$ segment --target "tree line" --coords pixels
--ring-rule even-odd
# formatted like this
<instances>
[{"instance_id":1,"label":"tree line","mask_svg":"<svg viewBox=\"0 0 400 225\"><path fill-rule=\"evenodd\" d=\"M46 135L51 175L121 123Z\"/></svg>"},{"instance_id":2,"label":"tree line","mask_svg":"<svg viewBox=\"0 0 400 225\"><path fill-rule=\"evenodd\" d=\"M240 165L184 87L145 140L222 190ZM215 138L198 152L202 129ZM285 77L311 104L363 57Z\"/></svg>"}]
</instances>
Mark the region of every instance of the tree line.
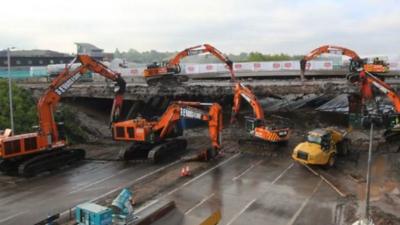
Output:
<instances>
[{"instance_id":1,"label":"tree line","mask_svg":"<svg viewBox=\"0 0 400 225\"><path fill-rule=\"evenodd\" d=\"M117 48L114 53L114 57L123 59L129 62L133 62L147 64L151 63L156 62L166 61L179 52L160 52L155 50L140 52L134 49L130 49L127 51L120 51ZM232 61L237 62L262 61L274 61L295 60L299 60L303 57L300 55L291 55L283 53L277 54L265 54L258 52L252 52L248 53L244 52L239 54L229 54L227 55ZM207 55L199 55L185 58L182 62L191 63L207 63L220 62L217 58Z\"/></svg>"},{"instance_id":2,"label":"tree line","mask_svg":"<svg viewBox=\"0 0 400 225\"><path fill-rule=\"evenodd\" d=\"M13 81L12 85L13 105L15 135L18 134L37 131L38 120L37 107L36 101L30 92L18 86ZM75 113L66 105L61 104L57 109L54 116L56 122L64 122L65 126L65 132L67 139L70 143L78 143L85 142L87 137L86 133L79 125L80 123L77 118ZM0 130L4 130L11 127L10 122L9 100L8 91L8 82L6 79L0 78Z\"/></svg>"}]
</instances>

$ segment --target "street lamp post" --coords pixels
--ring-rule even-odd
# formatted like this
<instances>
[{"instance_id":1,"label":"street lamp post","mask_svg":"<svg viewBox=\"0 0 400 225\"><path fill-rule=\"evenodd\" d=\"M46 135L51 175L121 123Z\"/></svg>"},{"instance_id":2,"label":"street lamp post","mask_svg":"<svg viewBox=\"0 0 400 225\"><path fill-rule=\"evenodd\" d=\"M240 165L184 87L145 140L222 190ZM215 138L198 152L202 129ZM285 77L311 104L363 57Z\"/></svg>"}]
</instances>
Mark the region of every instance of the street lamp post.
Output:
<instances>
[{"instance_id":1,"label":"street lamp post","mask_svg":"<svg viewBox=\"0 0 400 225\"><path fill-rule=\"evenodd\" d=\"M370 208L370 195L371 177L371 168L372 158L372 154L373 130L373 123L371 123L370 130L370 137L369 146L368 157L367 176L366 191L365 216L366 219L370 219L369 206Z\"/></svg>"},{"instance_id":2,"label":"street lamp post","mask_svg":"<svg viewBox=\"0 0 400 225\"><path fill-rule=\"evenodd\" d=\"M370 216L369 208L370 206L370 195L371 175L371 165L372 161L373 133L373 124L372 122L370 127L369 146L368 156L367 175L366 192L365 207L365 211L363 216L364 217L359 220L353 223L352 225L374 225L374 224Z\"/></svg>"},{"instance_id":3,"label":"street lamp post","mask_svg":"<svg viewBox=\"0 0 400 225\"><path fill-rule=\"evenodd\" d=\"M9 47L8 49L7 47L7 52L8 70L8 79L9 93L9 97L10 115L10 120L12 133L14 133L15 132L14 127L14 123L13 106L12 90L11 73L11 68L10 51L12 49L14 49L14 47Z\"/></svg>"}]
</instances>

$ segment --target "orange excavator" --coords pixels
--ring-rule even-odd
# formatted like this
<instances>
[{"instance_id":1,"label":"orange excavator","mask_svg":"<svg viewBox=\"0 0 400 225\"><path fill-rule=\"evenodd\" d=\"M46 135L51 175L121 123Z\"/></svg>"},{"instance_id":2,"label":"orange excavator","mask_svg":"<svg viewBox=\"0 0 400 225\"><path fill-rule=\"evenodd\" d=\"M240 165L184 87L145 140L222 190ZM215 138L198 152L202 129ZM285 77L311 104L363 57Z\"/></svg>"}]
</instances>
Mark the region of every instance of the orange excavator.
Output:
<instances>
[{"instance_id":1,"label":"orange excavator","mask_svg":"<svg viewBox=\"0 0 400 225\"><path fill-rule=\"evenodd\" d=\"M358 54L354 51L350 49L344 47L332 45L323 45L313 50L308 54L301 59L300 62L301 76L303 80L305 72L307 66L307 62L323 54L329 53L334 54L338 54L347 56L351 58L349 68L350 72L355 72L362 68L366 71L372 73L383 73L388 71L388 65L385 61L379 60L374 60L373 63L369 63L367 58L361 59Z\"/></svg>"},{"instance_id":2,"label":"orange excavator","mask_svg":"<svg viewBox=\"0 0 400 225\"><path fill-rule=\"evenodd\" d=\"M69 66L54 79L37 104L39 124L39 128L37 132L23 134L13 135L11 129L6 129L0 136L0 157L1 159L0 166L3 171L10 172L18 171L18 175L29 176L41 172L59 167L69 163L83 159L85 155L85 151L81 149L73 149L67 148L67 142L63 128L63 123L57 123L54 119L54 114L56 107L62 96L85 72L90 71L97 73L116 82L115 91L115 96L110 118L114 122L118 120L122 106L126 84L122 77L117 73L112 71L101 63L87 55L78 55L70 65L75 62L81 62L80 66L72 70Z\"/></svg>"},{"instance_id":3,"label":"orange excavator","mask_svg":"<svg viewBox=\"0 0 400 225\"><path fill-rule=\"evenodd\" d=\"M188 56L198 55L204 53L210 53L222 61L229 65L227 66L231 68L234 63L225 56L218 50L214 47L208 44L204 44L185 49L174 56L173 58L166 62L162 62L160 66L157 62L147 66L147 69L144 70L144 76L148 85L153 86L159 84L166 84L175 85L188 80L188 77L182 76L176 76L177 73L178 75L181 71L180 61L184 58Z\"/></svg>"},{"instance_id":4,"label":"orange excavator","mask_svg":"<svg viewBox=\"0 0 400 225\"><path fill-rule=\"evenodd\" d=\"M286 143L290 136L290 132L291 132L289 128L277 128L269 126L266 126L263 109L262 108L256 97L249 88L240 83L240 82L236 77L235 73L233 69L233 62L226 57L224 57L222 53L219 53L219 59L225 63L231 76L231 80L234 84L234 92L233 105L231 117L231 125L235 122L241 106L241 98L245 99L249 103L253 110L255 117L246 117L246 130L252 137L256 137L258 139L250 139L252 140L243 139L239 140L239 144L252 144L258 142L255 140L260 140L262 145L269 143Z\"/></svg>"},{"instance_id":5,"label":"orange excavator","mask_svg":"<svg viewBox=\"0 0 400 225\"><path fill-rule=\"evenodd\" d=\"M245 127L247 132L253 137L258 138L247 140L248 139L239 140L239 144L250 144L257 143L261 144L274 143L285 143L288 141L291 132L289 128L277 128L270 126L266 126L263 109L262 108L256 97L249 88L237 81L235 84L234 93L233 105L231 119L231 123L235 122L241 106L241 98L245 99L251 106L255 117L246 117Z\"/></svg>"},{"instance_id":6,"label":"orange excavator","mask_svg":"<svg viewBox=\"0 0 400 225\"><path fill-rule=\"evenodd\" d=\"M374 95L372 87L374 87L381 92L386 95L392 104L394 112L389 115L389 123L387 128L384 134L385 139L389 141L393 140L398 138L400 134L400 97L397 93L391 86L367 71L362 70L356 75L350 75L346 78L352 83L359 83L360 87L361 100L366 101L374 98Z\"/></svg>"},{"instance_id":7,"label":"orange excavator","mask_svg":"<svg viewBox=\"0 0 400 225\"><path fill-rule=\"evenodd\" d=\"M210 136L212 147L202 152L202 158L207 159L213 158L221 149L221 132L223 127L222 120L222 111L221 106L217 103L210 103L192 102L178 101L172 103L157 121L151 121L141 118L113 123L112 128L114 140L119 141L133 142L131 147L120 152L120 158L127 160L149 160L154 162L158 162L164 159L168 156L176 156L186 148L187 143L185 139L177 138L182 136L183 131L178 122L183 118L200 120L208 122ZM208 108L207 112L204 108Z\"/></svg>"}]
</instances>

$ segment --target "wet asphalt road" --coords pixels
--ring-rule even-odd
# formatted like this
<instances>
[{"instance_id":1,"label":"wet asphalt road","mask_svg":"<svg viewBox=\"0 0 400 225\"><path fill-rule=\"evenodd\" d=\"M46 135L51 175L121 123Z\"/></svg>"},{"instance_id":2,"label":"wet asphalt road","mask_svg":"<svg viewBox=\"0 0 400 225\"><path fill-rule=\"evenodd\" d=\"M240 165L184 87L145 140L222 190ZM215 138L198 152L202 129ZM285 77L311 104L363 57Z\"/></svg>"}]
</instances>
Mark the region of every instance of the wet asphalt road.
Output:
<instances>
[{"instance_id":1,"label":"wet asphalt road","mask_svg":"<svg viewBox=\"0 0 400 225\"><path fill-rule=\"evenodd\" d=\"M272 158L265 158L246 155L233 155L220 165L205 172L201 175L188 180L185 184L165 194L163 198L175 201L178 208L156 224L178 225L197 224L217 210L221 208L222 218L220 224L225 225L253 224L292 225L335 224L335 216L336 202L339 196L326 184L320 178L313 175L306 169L287 158L276 159Z\"/></svg>"},{"instance_id":2,"label":"wet asphalt road","mask_svg":"<svg viewBox=\"0 0 400 225\"><path fill-rule=\"evenodd\" d=\"M144 179L154 173L171 165L172 163L164 165L142 164L126 164L119 162L89 161L73 168L69 168L64 172L38 177L23 181L14 186L4 187L0 186L0 224L9 225L26 225L34 224L50 215L64 211L80 203L96 199L106 194L132 184L137 181Z\"/></svg>"},{"instance_id":3,"label":"wet asphalt road","mask_svg":"<svg viewBox=\"0 0 400 225\"><path fill-rule=\"evenodd\" d=\"M334 224L334 214L338 195L328 186L302 166L295 164L288 156L274 157L263 157L240 154L226 155L221 162L203 172L192 177L186 178L185 182L161 194L161 199L174 200L178 208L157 224L175 225L182 224L198 224L216 210L221 209L223 225L248 224L300 225L325 224ZM145 178L171 165L133 164L125 165L119 162L106 162L92 161L63 172L35 178L12 187L0 187L0 224L11 225L33 224L51 214L64 211L80 203L95 199Z\"/></svg>"}]
</instances>

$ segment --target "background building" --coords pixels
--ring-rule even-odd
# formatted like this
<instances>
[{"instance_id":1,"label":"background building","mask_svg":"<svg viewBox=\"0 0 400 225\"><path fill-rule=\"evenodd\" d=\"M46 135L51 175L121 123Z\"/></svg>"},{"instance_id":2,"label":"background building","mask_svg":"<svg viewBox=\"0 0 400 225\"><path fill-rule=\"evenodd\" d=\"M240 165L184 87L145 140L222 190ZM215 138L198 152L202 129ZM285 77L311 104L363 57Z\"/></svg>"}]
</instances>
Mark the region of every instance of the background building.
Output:
<instances>
[{"instance_id":1,"label":"background building","mask_svg":"<svg viewBox=\"0 0 400 225\"><path fill-rule=\"evenodd\" d=\"M102 62L104 55L104 50L97 47L91 44L87 43L75 43L77 46L77 54L86 54L98 60L101 60Z\"/></svg>"},{"instance_id":2,"label":"background building","mask_svg":"<svg viewBox=\"0 0 400 225\"><path fill-rule=\"evenodd\" d=\"M46 66L52 64L58 64L69 63L73 58L73 56L68 54L58 52L49 50L15 50L10 52L11 58L11 66L14 68L21 68L19 69L28 68L34 66ZM0 69L7 69L8 64L7 59L7 51L0 51Z\"/></svg>"}]
</instances>

